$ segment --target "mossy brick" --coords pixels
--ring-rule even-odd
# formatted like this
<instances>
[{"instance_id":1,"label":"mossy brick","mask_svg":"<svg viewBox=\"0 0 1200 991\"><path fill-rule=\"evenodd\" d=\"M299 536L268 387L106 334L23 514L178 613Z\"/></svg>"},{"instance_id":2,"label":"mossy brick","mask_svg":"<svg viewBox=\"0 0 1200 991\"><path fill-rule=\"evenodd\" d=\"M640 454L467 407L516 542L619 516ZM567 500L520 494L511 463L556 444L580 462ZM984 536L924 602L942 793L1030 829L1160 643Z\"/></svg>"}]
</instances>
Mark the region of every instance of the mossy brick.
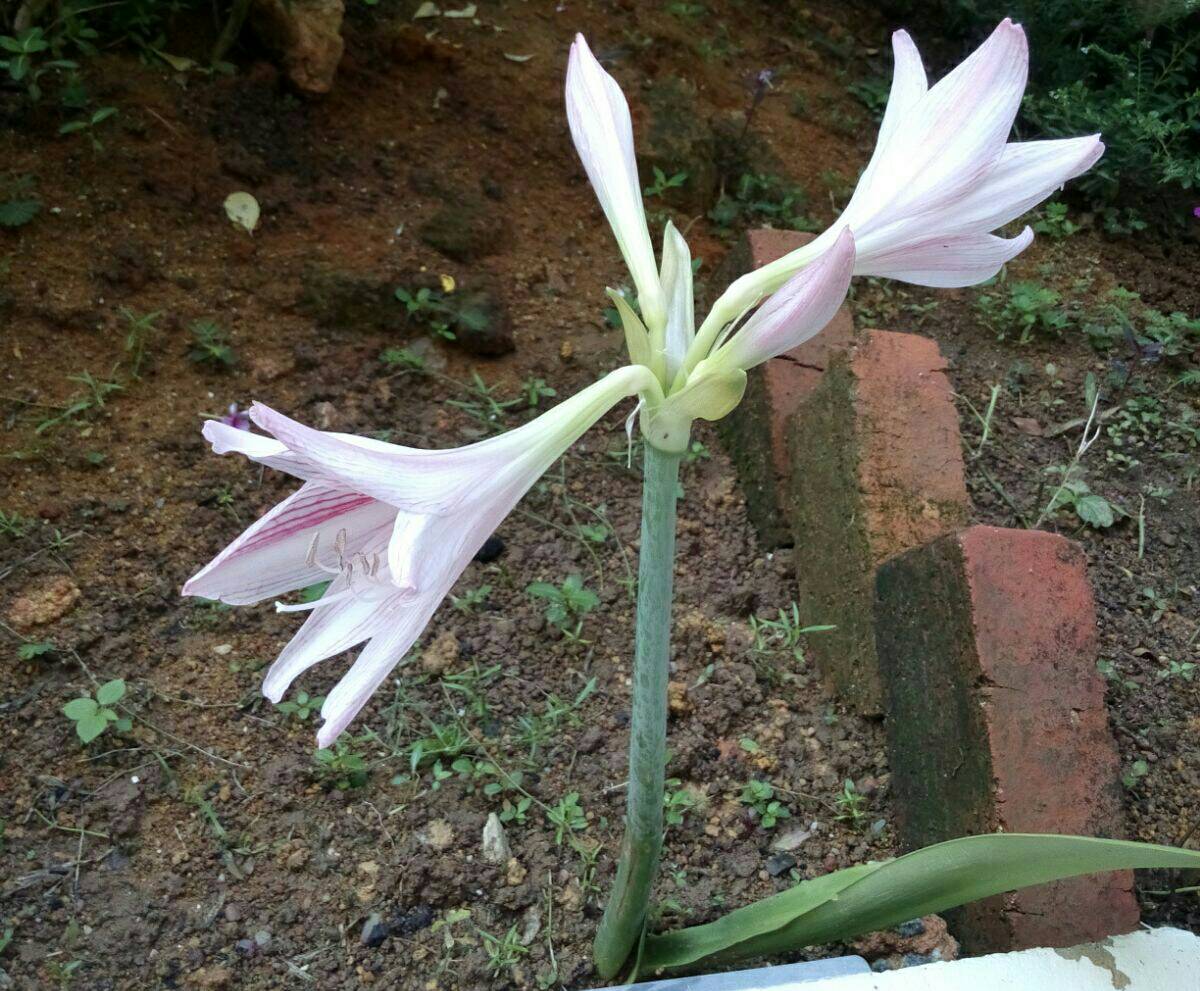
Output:
<instances>
[{"instance_id":1,"label":"mossy brick","mask_svg":"<svg viewBox=\"0 0 1200 991\"><path fill-rule=\"evenodd\" d=\"M746 501L748 514L764 548L771 549L792 544L792 531L783 512L789 467L788 422L802 401L815 387L832 355L848 348L856 335L849 310L843 305L823 331L808 342L749 371L745 397L730 415L718 422L718 428L733 461ZM813 234L769 229L749 230L728 255L712 281L722 289L739 276L771 262L811 241Z\"/></svg>"},{"instance_id":2,"label":"mossy brick","mask_svg":"<svg viewBox=\"0 0 1200 991\"><path fill-rule=\"evenodd\" d=\"M863 715L881 715L882 701L872 615L875 570L884 560L966 525L969 512L957 418L943 360L934 341L919 336L872 329L853 348L833 356L824 374L792 417L785 511L797 548L797 602L805 623L834 625L835 629L810 638L809 654L833 687Z\"/></svg>"},{"instance_id":3,"label":"mossy brick","mask_svg":"<svg viewBox=\"0 0 1200 991\"><path fill-rule=\"evenodd\" d=\"M1108 721L1103 680L1096 669L1097 647L1094 604L1081 548L1063 537L1045 532L974 526L890 559L879 568L875 585L876 642L888 716L889 757L900 839L910 849L961 836L998 831L1117 836L1122 833L1119 758ZM959 939L969 951L986 952L1041 946L1064 947L1134 930L1139 919L1130 871L1060 881L967 905L950 918Z\"/></svg>"}]
</instances>

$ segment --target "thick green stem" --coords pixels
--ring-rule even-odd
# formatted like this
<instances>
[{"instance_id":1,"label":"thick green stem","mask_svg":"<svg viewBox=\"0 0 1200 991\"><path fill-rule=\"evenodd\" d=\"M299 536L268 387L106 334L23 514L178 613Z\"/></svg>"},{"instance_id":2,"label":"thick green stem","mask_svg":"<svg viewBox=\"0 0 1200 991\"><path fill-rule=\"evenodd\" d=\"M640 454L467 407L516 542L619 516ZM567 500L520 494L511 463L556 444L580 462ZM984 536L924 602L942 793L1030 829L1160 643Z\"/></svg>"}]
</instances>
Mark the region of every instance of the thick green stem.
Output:
<instances>
[{"instance_id":1,"label":"thick green stem","mask_svg":"<svg viewBox=\"0 0 1200 991\"><path fill-rule=\"evenodd\" d=\"M629 773L626 801L626 829L617 876L594 945L594 960L601 979L611 979L621 970L641 938L652 885L658 865L663 835L663 808L668 700L668 675L679 454L664 452L647 443L645 447L643 505L639 566L635 653L630 730Z\"/></svg>"}]
</instances>

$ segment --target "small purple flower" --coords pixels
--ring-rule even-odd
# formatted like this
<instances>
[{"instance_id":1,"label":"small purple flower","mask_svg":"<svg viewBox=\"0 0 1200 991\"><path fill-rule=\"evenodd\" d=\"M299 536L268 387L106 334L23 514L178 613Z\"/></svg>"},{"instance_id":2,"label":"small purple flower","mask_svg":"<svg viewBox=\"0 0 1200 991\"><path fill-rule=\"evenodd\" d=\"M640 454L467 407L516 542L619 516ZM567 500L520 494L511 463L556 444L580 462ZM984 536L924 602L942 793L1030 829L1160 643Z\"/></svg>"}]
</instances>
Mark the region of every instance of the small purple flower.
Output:
<instances>
[{"instance_id":1,"label":"small purple flower","mask_svg":"<svg viewBox=\"0 0 1200 991\"><path fill-rule=\"evenodd\" d=\"M1193 215L1198 218L1200 218L1200 205L1198 205L1193 208Z\"/></svg>"},{"instance_id":2,"label":"small purple flower","mask_svg":"<svg viewBox=\"0 0 1200 991\"><path fill-rule=\"evenodd\" d=\"M236 429L245 431L249 431L251 427L251 422L249 416L244 412L240 411L237 403L231 403L228 408L227 415L220 418L220 422Z\"/></svg>"}]
</instances>

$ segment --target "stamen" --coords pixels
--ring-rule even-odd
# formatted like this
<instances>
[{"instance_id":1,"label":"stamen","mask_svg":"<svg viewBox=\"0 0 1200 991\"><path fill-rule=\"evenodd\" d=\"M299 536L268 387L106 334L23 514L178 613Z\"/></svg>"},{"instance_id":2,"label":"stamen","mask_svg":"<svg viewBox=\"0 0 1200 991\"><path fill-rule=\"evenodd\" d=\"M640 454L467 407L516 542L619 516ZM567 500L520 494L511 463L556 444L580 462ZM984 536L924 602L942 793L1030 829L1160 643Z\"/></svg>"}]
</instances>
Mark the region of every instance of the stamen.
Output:
<instances>
[{"instance_id":1,"label":"stamen","mask_svg":"<svg viewBox=\"0 0 1200 991\"><path fill-rule=\"evenodd\" d=\"M312 602L292 604L276 602L276 609L280 612L308 611L343 600L360 592L355 586L355 577L361 578L371 585L387 587L391 584L380 574L383 561L378 552L373 552L369 559L361 549L347 556L348 534L347 529L341 529L336 534L333 545L333 550L336 557L336 567L318 560L319 548L319 534L314 534L305 558L306 565L345 580L346 588L332 596L326 595Z\"/></svg>"}]
</instances>

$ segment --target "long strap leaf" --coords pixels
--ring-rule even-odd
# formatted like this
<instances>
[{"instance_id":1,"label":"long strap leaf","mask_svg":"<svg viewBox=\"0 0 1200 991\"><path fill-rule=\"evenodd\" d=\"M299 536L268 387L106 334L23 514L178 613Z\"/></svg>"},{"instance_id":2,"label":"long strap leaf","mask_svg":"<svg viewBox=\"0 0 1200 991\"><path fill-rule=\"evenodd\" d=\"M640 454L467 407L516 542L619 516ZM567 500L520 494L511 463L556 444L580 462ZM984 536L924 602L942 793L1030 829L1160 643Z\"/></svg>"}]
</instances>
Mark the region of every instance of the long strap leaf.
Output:
<instances>
[{"instance_id":1,"label":"long strap leaf","mask_svg":"<svg viewBox=\"0 0 1200 991\"><path fill-rule=\"evenodd\" d=\"M1200 852L1147 844L1083 837L1030 834L996 834L957 839L927 847L890 861L856 866L818 878L733 912L712 923L647 937L640 969L645 974L699 963L718 963L788 951L810 945L849 938L1007 891L1087 873L1136 868L1200 868Z\"/></svg>"}]
</instances>

